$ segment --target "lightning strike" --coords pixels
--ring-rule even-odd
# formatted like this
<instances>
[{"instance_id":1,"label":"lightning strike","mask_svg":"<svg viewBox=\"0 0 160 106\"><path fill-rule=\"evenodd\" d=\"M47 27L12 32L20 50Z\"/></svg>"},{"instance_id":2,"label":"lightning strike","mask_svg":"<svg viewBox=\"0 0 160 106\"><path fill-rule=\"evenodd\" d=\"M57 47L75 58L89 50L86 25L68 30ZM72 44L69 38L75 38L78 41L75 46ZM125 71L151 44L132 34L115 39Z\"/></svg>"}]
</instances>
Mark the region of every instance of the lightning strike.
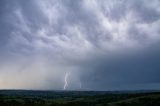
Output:
<instances>
[{"instance_id":1,"label":"lightning strike","mask_svg":"<svg viewBox=\"0 0 160 106\"><path fill-rule=\"evenodd\" d=\"M66 88L68 85L68 80L67 82L69 74L70 73L66 72L64 82L65 82L64 86L64 90L66 90Z\"/></svg>"}]
</instances>

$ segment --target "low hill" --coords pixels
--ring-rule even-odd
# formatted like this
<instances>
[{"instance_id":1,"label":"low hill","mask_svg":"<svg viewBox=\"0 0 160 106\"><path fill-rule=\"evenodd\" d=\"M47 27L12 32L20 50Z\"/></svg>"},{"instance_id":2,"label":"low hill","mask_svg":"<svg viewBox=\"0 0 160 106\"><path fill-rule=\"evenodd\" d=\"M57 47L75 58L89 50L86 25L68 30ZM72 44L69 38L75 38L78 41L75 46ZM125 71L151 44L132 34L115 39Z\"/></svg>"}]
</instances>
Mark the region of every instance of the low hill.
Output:
<instances>
[{"instance_id":1,"label":"low hill","mask_svg":"<svg viewBox=\"0 0 160 106\"><path fill-rule=\"evenodd\" d=\"M160 92L156 91L115 91L111 92L95 91L42 91L22 90L0 90L0 106L160 106Z\"/></svg>"},{"instance_id":2,"label":"low hill","mask_svg":"<svg viewBox=\"0 0 160 106\"><path fill-rule=\"evenodd\" d=\"M109 106L160 106L160 94L152 94L150 95L144 96L132 98L131 99L127 99L115 102L111 103L108 103Z\"/></svg>"}]
</instances>

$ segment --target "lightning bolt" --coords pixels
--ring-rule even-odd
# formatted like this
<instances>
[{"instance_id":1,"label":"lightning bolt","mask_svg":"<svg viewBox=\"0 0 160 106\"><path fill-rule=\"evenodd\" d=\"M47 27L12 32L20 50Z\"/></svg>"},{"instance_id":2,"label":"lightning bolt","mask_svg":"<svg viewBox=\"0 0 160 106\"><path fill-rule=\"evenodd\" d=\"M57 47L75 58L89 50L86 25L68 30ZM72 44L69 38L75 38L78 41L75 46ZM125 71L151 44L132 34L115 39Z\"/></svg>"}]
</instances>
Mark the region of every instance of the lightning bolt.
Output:
<instances>
[{"instance_id":1,"label":"lightning bolt","mask_svg":"<svg viewBox=\"0 0 160 106\"><path fill-rule=\"evenodd\" d=\"M68 81L69 72L66 72L64 80L65 84L64 82L64 90L66 90L67 85L68 87L68 83L67 79Z\"/></svg>"}]
</instances>

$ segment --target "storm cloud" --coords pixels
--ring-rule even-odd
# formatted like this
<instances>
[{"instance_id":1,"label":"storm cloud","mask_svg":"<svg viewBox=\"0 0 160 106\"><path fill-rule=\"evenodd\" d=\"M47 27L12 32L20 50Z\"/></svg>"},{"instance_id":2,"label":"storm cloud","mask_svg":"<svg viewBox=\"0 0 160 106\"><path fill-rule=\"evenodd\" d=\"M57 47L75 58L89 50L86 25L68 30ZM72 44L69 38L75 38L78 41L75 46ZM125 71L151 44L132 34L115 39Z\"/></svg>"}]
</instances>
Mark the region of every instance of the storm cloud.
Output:
<instances>
[{"instance_id":1,"label":"storm cloud","mask_svg":"<svg viewBox=\"0 0 160 106\"><path fill-rule=\"evenodd\" d=\"M160 40L160 0L103 0L50 0L27 0L29 1L15 0L11 1L7 0L1 0L0 3L0 77L0 88L31 89L55 89L62 90L65 82L65 74L69 73L67 80L68 84L67 89L70 90L113 90L136 89L160 89L160 77L159 79L160 71L160 46L159 48Z\"/></svg>"}]
</instances>

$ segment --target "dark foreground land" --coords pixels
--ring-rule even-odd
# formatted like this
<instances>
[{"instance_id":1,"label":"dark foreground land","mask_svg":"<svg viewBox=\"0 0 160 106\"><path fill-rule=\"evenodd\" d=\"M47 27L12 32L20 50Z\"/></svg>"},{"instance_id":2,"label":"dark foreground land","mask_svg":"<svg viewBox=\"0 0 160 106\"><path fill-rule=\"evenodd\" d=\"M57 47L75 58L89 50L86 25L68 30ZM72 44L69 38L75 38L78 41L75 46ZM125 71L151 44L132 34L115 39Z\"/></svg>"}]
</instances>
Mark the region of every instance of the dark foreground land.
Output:
<instances>
[{"instance_id":1,"label":"dark foreground land","mask_svg":"<svg viewBox=\"0 0 160 106\"><path fill-rule=\"evenodd\" d=\"M112 92L84 91L41 91L23 90L0 90L0 106L160 106L160 92L158 91L130 91Z\"/></svg>"}]
</instances>

